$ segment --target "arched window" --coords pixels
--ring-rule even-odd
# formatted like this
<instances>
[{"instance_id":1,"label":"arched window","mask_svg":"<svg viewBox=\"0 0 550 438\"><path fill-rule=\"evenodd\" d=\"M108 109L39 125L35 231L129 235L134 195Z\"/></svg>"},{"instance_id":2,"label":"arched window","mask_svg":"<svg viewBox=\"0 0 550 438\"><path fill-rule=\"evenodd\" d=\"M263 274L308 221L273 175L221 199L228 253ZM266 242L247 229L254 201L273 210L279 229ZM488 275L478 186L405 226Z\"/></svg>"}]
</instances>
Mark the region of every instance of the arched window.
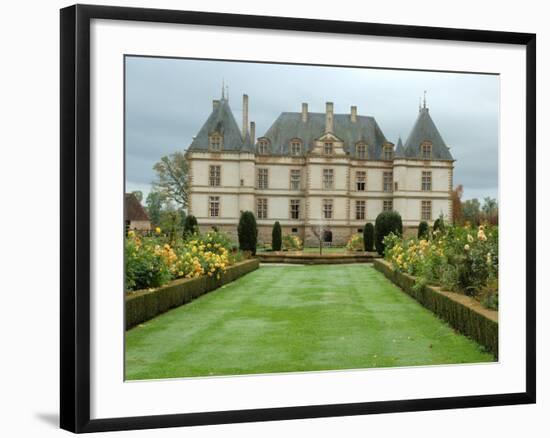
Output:
<instances>
[{"instance_id":1,"label":"arched window","mask_svg":"<svg viewBox=\"0 0 550 438\"><path fill-rule=\"evenodd\" d=\"M302 154L302 143L300 139L295 138L291 140L290 145L290 154L293 156L298 156Z\"/></svg>"},{"instance_id":2,"label":"arched window","mask_svg":"<svg viewBox=\"0 0 550 438\"><path fill-rule=\"evenodd\" d=\"M390 144L386 144L383 148L383 159L388 161L393 159L393 146Z\"/></svg>"},{"instance_id":3,"label":"arched window","mask_svg":"<svg viewBox=\"0 0 550 438\"><path fill-rule=\"evenodd\" d=\"M223 145L223 136L216 132L212 134L211 134L209 138L209 146L211 150L215 151L219 151L222 149Z\"/></svg>"},{"instance_id":4,"label":"arched window","mask_svg":"<svg viewBox=\"0 0 550 438\"><path fill-rule=\"evenodd\" d=\"M361 142L356 144L356 157L359 159L366 159L367 157L367 146L365 143Z\"/></svg>"},{"instance_id":5,"label":"arched window","mask_svg":"<svg viewBox=\"0 0 550 438\"><path fill-rule=\"evenodd\" d=\"M422 158L427 160L431 159L432 153L432 146L431 142L425 142L421 144L421 156Z\"/></svg>"},{"instance_id":6,"label":"arched window","mask_svg":"<svg viewBox=\"0 0 550 438\"><path fill-rule=\"evenodd\" d=\"M269 153L270 151L270 144L268 140L264 138L262 138L258 140L258 144L257 149L259 154L265 155Z\"/></svg>"}]
</instances>

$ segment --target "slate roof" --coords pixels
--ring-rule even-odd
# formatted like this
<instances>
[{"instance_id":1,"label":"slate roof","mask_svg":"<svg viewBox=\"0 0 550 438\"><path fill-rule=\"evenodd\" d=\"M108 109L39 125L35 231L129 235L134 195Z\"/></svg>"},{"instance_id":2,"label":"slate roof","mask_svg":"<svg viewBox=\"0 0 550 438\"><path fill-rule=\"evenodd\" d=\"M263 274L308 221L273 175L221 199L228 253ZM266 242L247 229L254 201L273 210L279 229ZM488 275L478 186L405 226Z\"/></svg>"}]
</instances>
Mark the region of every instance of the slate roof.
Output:
<instances>
[{"instance_id":1,"label":"slate roof","mask_svg":"<svg viewBox=\"0 0 550 438\"><path fill-rule=\"evenodd\" d=\"M397 145L394 152L394 157L397 158L401 158L405 157L405 150L402 141L401 137L399 137L398 140Z\"/></svg>"},{"instance_id":2,"label":"slate roof","mask_svg":"<svg viewBox=\"0 0 550 438\"><path fill-rule=\"evenodd\" d=\"M449 160L454 160L448 147L441 136L430 115L428 108L424 107L420 109L417 119L411 132L404 146L404 155L408 158L421 158L420 145L424 142L429 140L432 144L432 159Z\"/></svg>"},{"instance_id":3,"label":"slate roof","mask_svg":"<svg viewBox=\"0 0 550 438\"><path fill-rule=\"evenodd\" d=\"M223 98L219 102L218 108L213 108L212 112L192 142L188 149L192 151L203 150L208 150L209 146L209 137L211 133L218 132L223 136L223 151L249 151L253 153L254 149L248 133L243 141L241 131L236 122L227 99Z\"/></svg>"},{"instance_id":4,"label":"slate roof","mask_svg":"<svg viewBox=\"0 0 550 438\"><path fill-rule=\"evenodd\" d=\"M315 140L322 136L325 132L325 113L315 113L309 112L306 123L302 121L302 114L298 112L282 112L263 137L269 139L271 147L270 154L281 155L288 155L291 139L298 138L304 143L304 154L313 148ZM364 142L368 145L368 156L372 159L379 159L382 154L382 146L387 140L373 117L358 115L356 122L352 122L349 114L334 114L334 134L344 142L344 150L352 156L356 154L355 143Z\"/></svg>"},{"instance_id":5,"label":"slate roof","mask_svg":"<svg viewBox=\"0 0 550 438\"><path fill-rule=\"evenodd\" d=\"M134 194L130 193L125 193L125 221L148 221L150 220L148 215L144 208Z\"/></svg>"}]
</instances>

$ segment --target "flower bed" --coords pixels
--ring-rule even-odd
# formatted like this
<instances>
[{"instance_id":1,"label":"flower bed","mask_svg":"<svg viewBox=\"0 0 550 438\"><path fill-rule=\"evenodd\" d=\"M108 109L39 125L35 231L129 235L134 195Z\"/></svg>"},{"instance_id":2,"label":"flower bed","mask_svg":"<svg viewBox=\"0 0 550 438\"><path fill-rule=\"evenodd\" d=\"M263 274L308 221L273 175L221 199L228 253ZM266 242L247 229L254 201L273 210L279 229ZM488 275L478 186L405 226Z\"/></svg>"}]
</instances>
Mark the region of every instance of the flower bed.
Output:
<instances>
[{"instance_id":1,"label":"flower bed","mask_svg":"<svg viewBox=\"0 0 550 438\"><path fill-rule=\"evenodd\" d=\"M227 267L243 259L242 253L231 251L232 244L228 237L223 233L212 231L202 235L197 234L188 239L178 239L169 243L167 238L159 235L146 237L139 236L130 230L126 239L125 254L126 290L131 291L149 288L156 288L178 278L198 278L202 276L220 278Z\"/></svg>"},{"instance_id":2,"label":"flower bed","mask_svg":"<svg viewBox=\"0 0 550 438\"><path fill-rule=\"evenodd\" d=\"M461 333L473 339L482 345L498 359L498 312L484 307L476 300L463 294L446 291L434 286L423 285L419 287L415 277L393 268L392 264L384 260L378 259L373 261L375 269L383 273L386 277L419 302Z\"/></svg>"},{"instance_id":3,"label":"flower bed","mask_svg":"<svg viewBox=\"0 0 550 438\"><path fill-rule=\"evenodd\" d=\"M177 307L238 278L258 268L260 263L256 258L239 262L225 269L223 273L218 276L200 276L192 278L185 278L179 279L157 289L142 290L129 293L126 295L125 306L125 325L127 330L162 313L172 308Z\"/></svg>"},{"instance_id":4,"label":"flower bed","mask_svg":"<svg viewBox=\"0 0 550 438\"><path fill-rule=\"evenodd\" d=\"M415 287L420 288L426 285L435 285L440 286L444 289L473 297L478 300L485 306L492 309L498 309L498 226L482 225L477 228L468 226L460 227L449 226L441 230L434 231L429 239L410 238L404 239L393 234L388 235L384 240L385 248L384 256L395 271L412 275L415 279Z\"/></svg>"},{"instance_id":5,"label":"flower bed","mask_svg":"<svg viewBox=\"0 0 550 438\"><path fill-rule=\"evenodd\" d=\"M364 244L363 235L361 234L353 234L350 238L346 244L346 250L349 251L364 251Z\"/></svg>"}]
</instances>

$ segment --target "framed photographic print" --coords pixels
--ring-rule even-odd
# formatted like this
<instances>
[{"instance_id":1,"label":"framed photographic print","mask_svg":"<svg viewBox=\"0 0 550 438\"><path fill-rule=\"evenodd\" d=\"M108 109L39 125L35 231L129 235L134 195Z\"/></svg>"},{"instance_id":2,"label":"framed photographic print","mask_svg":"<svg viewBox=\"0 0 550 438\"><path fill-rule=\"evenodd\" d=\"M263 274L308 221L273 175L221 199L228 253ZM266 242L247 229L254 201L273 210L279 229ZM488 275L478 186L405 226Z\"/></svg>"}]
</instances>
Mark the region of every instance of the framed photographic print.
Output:
<instances>
[{"instance_id":1,"label":"framed photographic print","mask_svg":"<svg viewBox=\"0 0 550 438\"><path fill-rule=\"evenodd\" d=\"M78 5L61 9L61 427L73 433L535 403L535 34L179 11Z\"/></svg>"}]
</instances>

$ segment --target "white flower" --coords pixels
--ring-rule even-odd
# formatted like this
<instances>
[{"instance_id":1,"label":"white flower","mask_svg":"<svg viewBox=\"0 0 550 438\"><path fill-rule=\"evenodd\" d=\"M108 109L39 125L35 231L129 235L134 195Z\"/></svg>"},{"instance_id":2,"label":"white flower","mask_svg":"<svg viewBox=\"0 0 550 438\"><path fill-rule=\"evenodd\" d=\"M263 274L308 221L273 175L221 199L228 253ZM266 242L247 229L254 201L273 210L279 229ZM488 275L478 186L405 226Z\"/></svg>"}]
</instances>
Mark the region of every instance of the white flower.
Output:
<instances>
[{"instance_id":1,"label":"white flower","mask_svg":"<svg viewBox=\"0 0 550 438\"><path fill-rule=\"evenodd\" d=\"M470 247L467 243L464 247L465 252L466 251L469 251L470 249Z\"/></svg>"}]
</instances>

